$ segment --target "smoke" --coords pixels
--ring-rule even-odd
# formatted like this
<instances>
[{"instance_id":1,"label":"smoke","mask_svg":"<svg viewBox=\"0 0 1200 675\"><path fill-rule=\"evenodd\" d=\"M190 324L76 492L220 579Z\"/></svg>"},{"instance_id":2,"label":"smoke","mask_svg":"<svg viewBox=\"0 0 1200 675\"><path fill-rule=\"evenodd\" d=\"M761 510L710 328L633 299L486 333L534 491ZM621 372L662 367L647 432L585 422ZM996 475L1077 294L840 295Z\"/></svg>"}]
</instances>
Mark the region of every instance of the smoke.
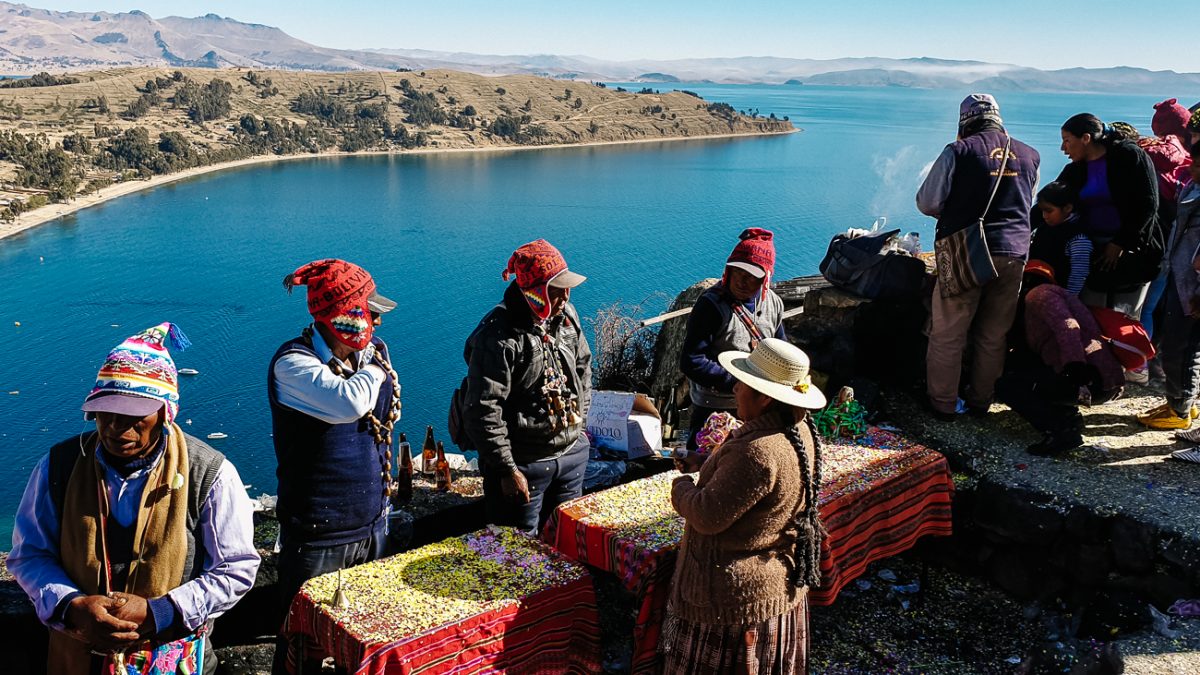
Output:
<instances>
[{"instance_id":1,"label":"smoke","mask_svg":"<svg viewBox=\"0 0 1200 675\"><path fill-rule=\"evenodd\" d=\"M923 165L916 145L909 145L900 148L892 156L876 155L872 160L872 169L878 178L878 189L870 204L871 214L887 216L898 225L905 222L914 222L918 216L915 206L915 193L932 165L932 160Z\"/></svg>"}]
</instances>

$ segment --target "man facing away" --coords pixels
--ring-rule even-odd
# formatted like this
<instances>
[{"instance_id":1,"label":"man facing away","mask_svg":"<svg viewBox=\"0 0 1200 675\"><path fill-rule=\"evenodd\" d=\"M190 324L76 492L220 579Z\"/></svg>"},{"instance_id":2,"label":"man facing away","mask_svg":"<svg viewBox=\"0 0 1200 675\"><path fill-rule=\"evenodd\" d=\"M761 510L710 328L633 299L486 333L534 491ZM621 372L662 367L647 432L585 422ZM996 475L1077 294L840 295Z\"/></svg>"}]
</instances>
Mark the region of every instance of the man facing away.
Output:
<instances>
[{"instance_id":1,"label":"man facing away","mask_svg":"<svg viewBox=\"0 0 1200 675\"><path fill-rule=\"evenodd\" d=\"M124 341L109 353L82 408L96 428L55 445L33 470L15 519L12 551L6 565L35 606L38 618L51 629L47 673L69 675L125 671L120 664L154 663L157 672L215 672L217 663L208 639L213 619L234 606L253 585L260 561L253 542L252 507L236 469L220 453L182 431L175 421L179 406L177 371L166 344L183 350L190 344L174 324L162 323Z\"/></svg>"},{"instance_id":2,"label":"man facing away","mask_svg":"<svg viewBox=\"0 0 1200 675\"><path fill-rule=\"evenodd\" d=\"M515 250L502 277L516 276L499 305L485 315L468 339L464 354L468 367L463 427L473 447L479 451L488 521L493 524L513 526L534 533L559 504L580 496L590 445L583 430L591 393L591 352L570 299L571 290L586 278L569 270L561 252L541 238Z\"/></svg>"},{"instance_id":3,"label":"man facing away","mask_svg":"<svg viewBox=\"0 0 1200 675\"><path fill-rule=\"evenodd\" d=\"M314 322L278 349L269 366L268 387L279 488L277 510L280 526L279 585L284 611L305 581L317 576L371 561L383 555L386 541L386 511L390 486L391 430L399 414L400 388L384 342L372 334L381 314L393 309L396 303L378 294L372 276L359 266L336 258L307 263L285 278L284 286L307 285L308 310ZM281 639L277 644L275 672L283 672L287 644Z\"/></svg>"},{"instance_id":4,"label":"man facing away","mask_svg":"<svg viewBox=\"0 0 1200 675\"><path fill-rule=\"evenodd\" d=\"M960 105L958 141L948 144L934 163L915 199L922 214L937 218L936 239L942 239L976 223L983 216L986 243L998 276L979 287L948 297L942 297L940 286L933 291L932 318L927 356L927 390L933 414L944 421L953 420L957 409L963 354L969 339L973 347L971 380L964 397L968 411L978 416L988 413L996 382L1003 369L1006 350L1006 337L1015 316L1023 270L1031 239L1030 213L1038 178L1040 158L1036 150L1006 134L995 99L987 94L970 94ZM987 204L997 180L999 184L990 208ZM1007 164L1003 159L1008 144Z\"/></svg>"}]
</instances>

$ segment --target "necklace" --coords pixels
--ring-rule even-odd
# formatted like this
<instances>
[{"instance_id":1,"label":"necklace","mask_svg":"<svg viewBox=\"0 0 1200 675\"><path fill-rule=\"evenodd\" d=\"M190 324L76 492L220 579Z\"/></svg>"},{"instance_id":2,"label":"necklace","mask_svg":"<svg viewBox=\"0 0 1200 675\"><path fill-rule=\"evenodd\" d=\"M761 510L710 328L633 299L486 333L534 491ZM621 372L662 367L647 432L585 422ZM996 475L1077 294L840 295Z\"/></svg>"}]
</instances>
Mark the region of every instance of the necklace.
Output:
<instances>
[{"instance_id":1,"label":"necklace","mask_svg":"<svg viewBox=\"0 0 1200 675\"><path fill-rule=\"evenodd\" d=\"M386 452L380 455L381 477L384 486L383 493L385 499L391 497L395 489L391 481L393 460L392 443L392 433L395 423L400 417L401 404L400 397L400 387L397 374L389 361L376 349L370 362L384 369L392 383L391 400L385 414L385 419L381 420L370 410L363 416L377 444L386 447ZM352 376L336 357L328 365L334 373L344 378ZM313 328L310 326L304 329L302 336L311 348Z\"/></svg>"}]
</instances>

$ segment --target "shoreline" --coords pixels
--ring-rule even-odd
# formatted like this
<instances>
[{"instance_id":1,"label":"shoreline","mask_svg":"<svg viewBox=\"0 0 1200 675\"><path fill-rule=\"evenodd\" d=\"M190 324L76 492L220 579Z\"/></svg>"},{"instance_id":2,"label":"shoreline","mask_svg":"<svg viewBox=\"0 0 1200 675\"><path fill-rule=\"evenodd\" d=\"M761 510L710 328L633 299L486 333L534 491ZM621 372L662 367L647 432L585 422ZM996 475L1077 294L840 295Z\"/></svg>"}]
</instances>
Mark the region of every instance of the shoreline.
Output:
<instances>
[{"instance_id":1,"label":"shoreline","mask_svg":"<svg viewBox=\"0 0 1200 675\"><path fill-rule=\"evenodd\" d=\"M306 159L377 156L504 152L642 144L651 143L761 137L786 135L799 132L798 127L788 131L717 134L687 136L541 145L444 148L423 148L407 150L369 150L354 152L332 151L287 155L264 155L188 169L174 173L155 176L149 179L122 182L101 189L95 193L77 198L67 203L52 203L38 209L21 214L11 223L0 223L0 240L22 233L38 226L121 197L202 175L255 165Z\"/></svg>"}]
</instances>

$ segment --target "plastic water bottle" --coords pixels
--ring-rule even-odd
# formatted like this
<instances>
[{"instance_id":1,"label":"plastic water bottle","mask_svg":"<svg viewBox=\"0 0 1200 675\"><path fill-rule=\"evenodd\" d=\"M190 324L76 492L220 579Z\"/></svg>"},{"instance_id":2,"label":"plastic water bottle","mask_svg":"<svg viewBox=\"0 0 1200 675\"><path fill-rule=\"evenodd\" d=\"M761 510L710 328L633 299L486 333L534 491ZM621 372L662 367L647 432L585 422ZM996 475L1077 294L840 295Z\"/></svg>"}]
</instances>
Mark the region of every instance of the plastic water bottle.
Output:
<instances>
[{"instance_id":1,"label":"plastic water bottle","mask_svg":"<svg viewBox=\"0 0 1200 675\"><path fill-rule=\"evenodd\" d=\"M903 236L900 240L899 247L913 256L919 255L921 251L919 232L913 231Z\"/></svg>"}]
</instances>

